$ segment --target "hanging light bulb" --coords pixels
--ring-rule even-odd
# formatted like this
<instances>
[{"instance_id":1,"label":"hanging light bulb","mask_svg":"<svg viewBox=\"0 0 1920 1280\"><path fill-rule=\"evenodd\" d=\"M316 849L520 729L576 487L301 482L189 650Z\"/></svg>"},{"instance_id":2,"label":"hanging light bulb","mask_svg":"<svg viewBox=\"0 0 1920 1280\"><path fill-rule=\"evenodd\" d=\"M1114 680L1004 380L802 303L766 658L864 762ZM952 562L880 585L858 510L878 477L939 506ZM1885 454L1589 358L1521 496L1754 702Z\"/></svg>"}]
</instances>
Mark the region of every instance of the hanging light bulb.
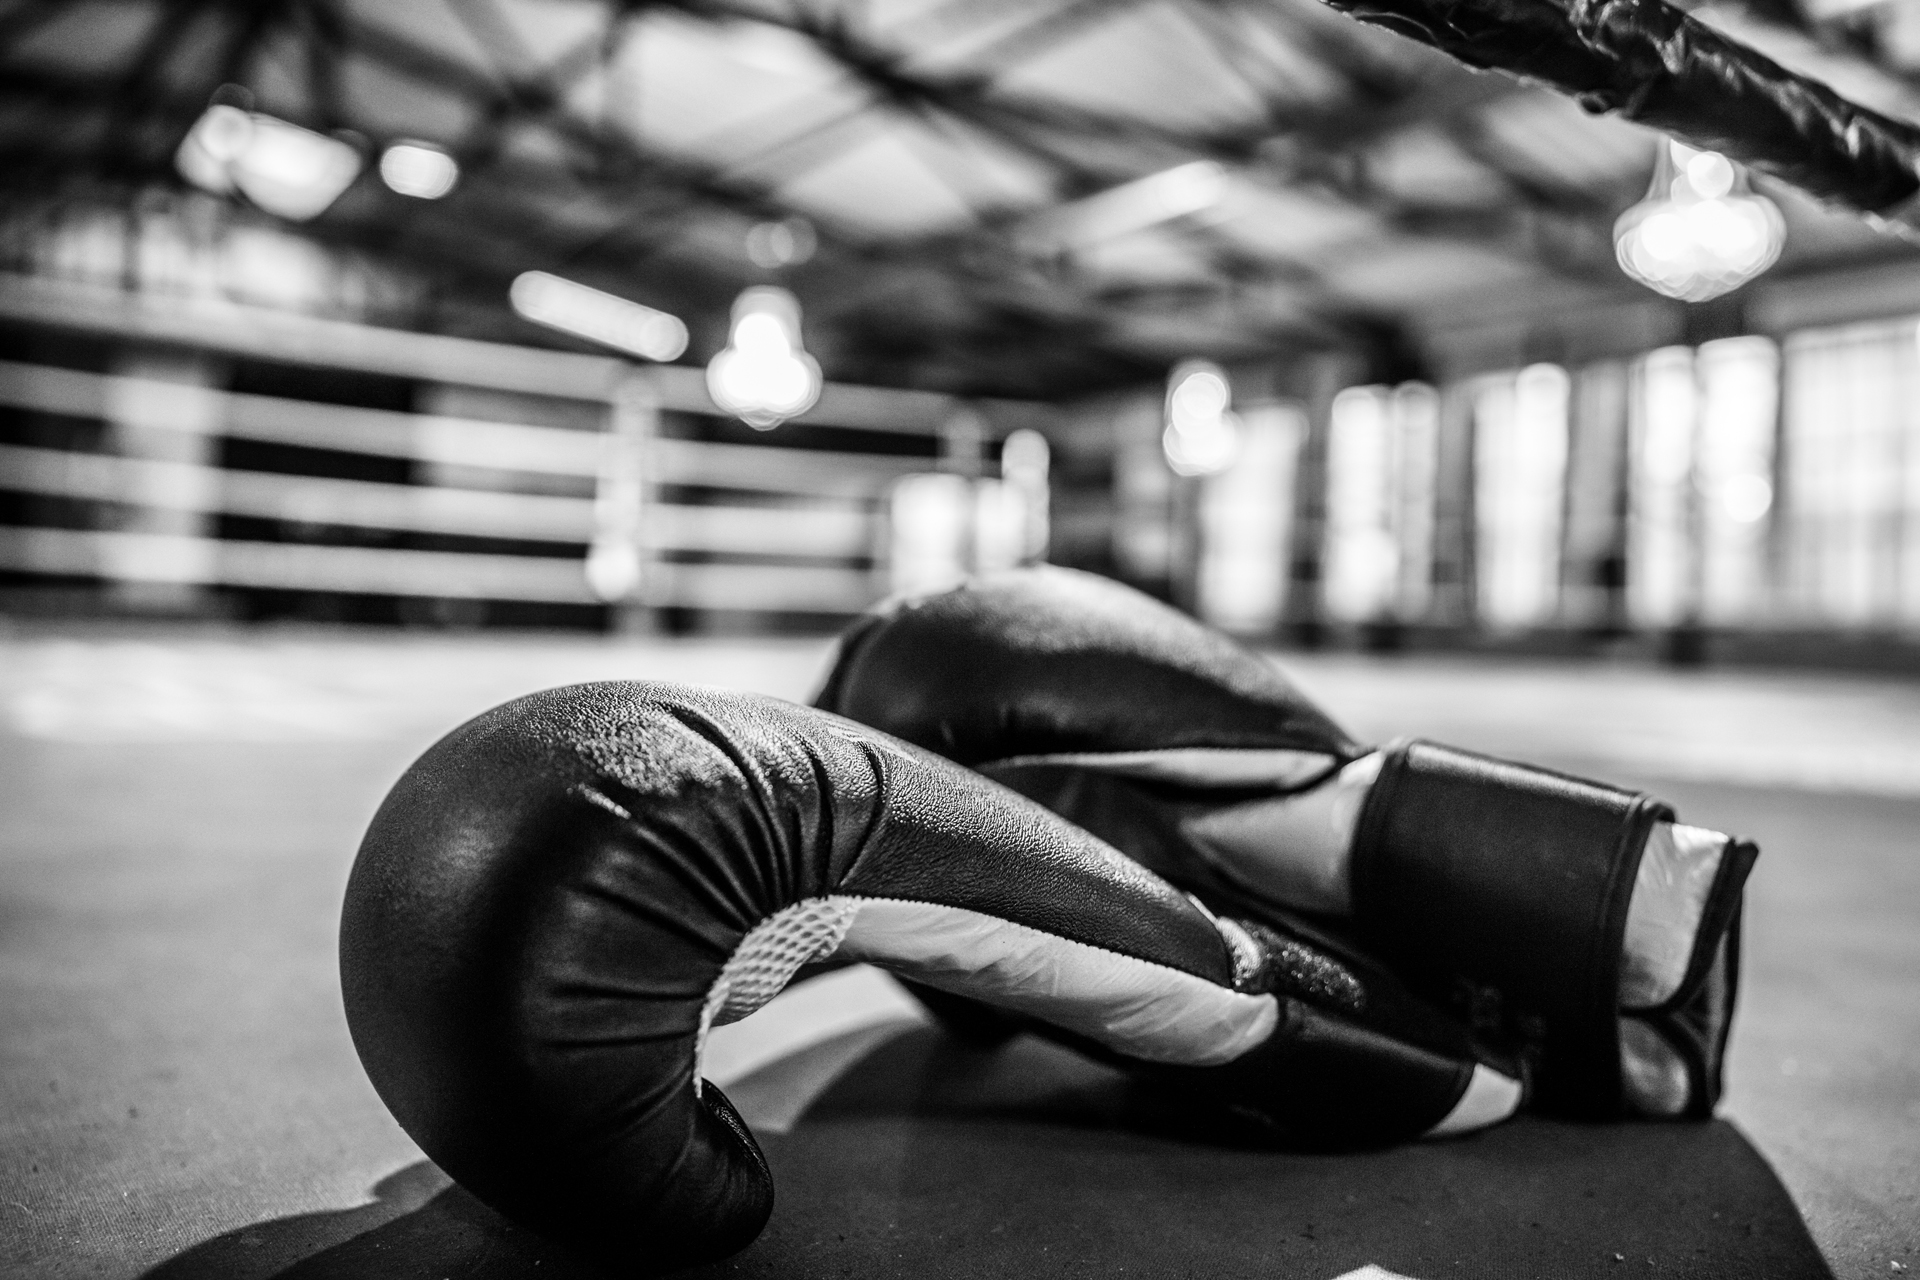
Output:
<instances>
[{"instance_id":1,"label":"hanging light bulb","mask_svg":"<svg viewBox=\"0 0 1920 1280\"><path fill-rule=\"evenodd\" d=\"M516 277L509 288L509 300L514 310L524 318L656 361L668 362L678 358L685 350L689 339L685 324L677 316L543 271L527 271Z\"/></svg>"},{"instance_id":2,"label":"hanging light bulb","mask_svg":"<svg viewBox=\"0 0 1920 1280\"><path fill-rule=\"evenodd\" d=\"M1785 223L1775 202L1752 192L1744 174L1724 156L1669 140L1661 149L1647 197L1624 212L1614 224L1617 260L1629 276L1660 294L1696 303L1728 292L1767 270L1779 257L1785 240Z\"/></svg>"},{"instance_id":3,"label":"hanging light bulb","mask_svg":"<svg viewBox=\"0 0 1920 1280\"><path fill-rule=\"evenodd\" d=\"M232 102L217 100L209 106L177 148L174 163L181 174L196 185L215 194L241 193L266 212L295 222L311 219L329 207L357 177L363 164L358 148L341 138L316 133L283 120L239 107Z\"/></svg>"},{"instance_id":4,"label":"hanging light bulb","mask_svg":"<svg viewBox=\"0 0 1920 1280\"><path fill-rule=\"evenodd\" d=\"M801 346L799 302L791 292L777 287L761 286L744 290L733 305L730 342L707 366L707 385L716 404L758 430L768 430L812 407L820 394L822 378L819 365Z\"/></svg>"},{"instance_id":5,"label":"hanging light bulb","mask_svg":"<svg viewBox=\"0 0 1920 1280\"><path fill-rule=\"evenodd\" d=\"M459 169L457 162L444 150L426 142L403 140L390 144L380 156L379 175L389 188L399 194L423 200L437 200L449 194L458 181Z\"/></svg>"},{"instance_id":6,"label":"hanging light bulb","mask_svg":"<svg viewBox=\"0 0 1920 1280\"><path fill-rule=\"evenodd\" d=\"M1170 467L1179 475L1196 476L1214 474L1227 469L1237 459L1240 443L1239 418L1230 411L1231 389L1223 369L1211 362L1195 360L1180 363L1169 377L1162 444Z\"/></svg>"}]
</instances>

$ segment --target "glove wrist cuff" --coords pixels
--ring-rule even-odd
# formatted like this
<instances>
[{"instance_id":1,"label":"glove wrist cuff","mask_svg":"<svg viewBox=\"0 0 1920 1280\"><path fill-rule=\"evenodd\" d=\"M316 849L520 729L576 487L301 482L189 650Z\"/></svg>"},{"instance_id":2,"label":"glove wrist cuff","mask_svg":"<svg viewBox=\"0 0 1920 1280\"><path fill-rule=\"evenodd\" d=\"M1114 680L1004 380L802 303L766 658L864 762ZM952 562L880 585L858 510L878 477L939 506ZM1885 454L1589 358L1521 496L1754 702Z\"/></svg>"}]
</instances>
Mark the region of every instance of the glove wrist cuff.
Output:
<instances>
[{"instance_id":1,"label":"glove wrist cuff","mask_svg":"<svg viewBox=\"0 0 1920 1280\"><path fill-rule=\"evenodd\" d=\"M1592 1116L1617 1114L1622 1096L1616 1012L1623 940L1638 864L1653 823L1674 818L1670 807L1653 797L1419 740L1402 740L1389 746L1357 824L1352 861L1353 918L1360 935L1418 989L1461 1007L1474 1023L1523 1043L1538 1060L1539 1101L1555 1111Z\"/></svg>"}]
</instances>

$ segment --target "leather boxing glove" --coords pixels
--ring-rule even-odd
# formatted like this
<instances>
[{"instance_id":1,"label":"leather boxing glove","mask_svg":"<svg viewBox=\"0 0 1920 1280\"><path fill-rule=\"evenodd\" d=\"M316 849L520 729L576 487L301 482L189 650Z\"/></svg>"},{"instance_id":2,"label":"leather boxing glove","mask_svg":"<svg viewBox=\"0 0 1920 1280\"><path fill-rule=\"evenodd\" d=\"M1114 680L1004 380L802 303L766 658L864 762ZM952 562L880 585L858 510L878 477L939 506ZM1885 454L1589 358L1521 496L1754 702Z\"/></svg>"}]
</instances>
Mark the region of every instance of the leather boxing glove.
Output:
<instances>
[{"instance_id":1,"label":"leather boxing glove","mask_svg":"<svg viewBox=\"0 0 1920 1280\"><path fill-rule=\"evenodd\" d=\"M1675 823L1670 808L1651 797L1420 741L1370 752L1309 703L1272 664L1171 608L1108 580L1056 568L993 575L929 597L891 602L849 629L817 703L972 766L1049 806L1215 906L1280 921L1302 911L1330 918L1407 983L1526 1052L1541 1105L1573 1115L1708 1114L1717 1100L1738 959L1737 912L1753 846Z\"/></svg>"},{"instance_id":2,"label":"leather boxing glove","mask_svg":"<svg viewBox=\"0 0 1920 1280\"><path fill-rule=\"evenodd\" d=\"M404 1128L452 1177L508 1215L630 1273L719 1257L751 1241L771 1212L771 1177L750 1132L698 1067L708 1029L752 1013L807 963L835 956L878 964L929 987L988 1004L1240 1118L1258 1135L1317 1145L1371 1143L1471 1129L1507 1116L1520 1104L1518 1075L1479 1050L1461 1024L1311 936L1220 918L1096 838L992 781L860 724L777 700L658 684L570 686L509 703L449 733L400 779L374 818L348 882L341 932L342 981L349 1027L371 1081Z\"/></svg>"}]
</instances>

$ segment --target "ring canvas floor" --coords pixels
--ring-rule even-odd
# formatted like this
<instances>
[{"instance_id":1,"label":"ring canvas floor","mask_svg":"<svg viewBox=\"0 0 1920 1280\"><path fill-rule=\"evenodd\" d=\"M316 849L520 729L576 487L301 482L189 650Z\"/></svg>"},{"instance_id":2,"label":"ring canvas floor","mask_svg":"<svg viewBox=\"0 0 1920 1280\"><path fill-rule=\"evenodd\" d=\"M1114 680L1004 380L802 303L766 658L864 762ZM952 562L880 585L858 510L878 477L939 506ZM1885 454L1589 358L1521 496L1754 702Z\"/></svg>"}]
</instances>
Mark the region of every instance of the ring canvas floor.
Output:
<instances>
[{"instance_id":1,"label":"ring canvas floor","mask_svg":"<svg viewBox=\"0 0 1920 1280\"><path fill-rule=\"evenodd\" d=\"M1332 1279L1371 1267L1403 1276L1887 1276L1920 1260L1919 790L1899 762L1920 760L1920 687L1900 681L1343 659L1290 660L1306 684L1362 735L1415 732L1658 787L1692 821L1740 830L1766 849L1750 893L1746 985L1723 1119L1707 1126L1570 1126L1529 1119L1469 1140L1344 1157L1285 1155L1225 1145L1106 1072L1034 1040L985 1057L906 1017L859 1019L739 1076L728 1089L761 1115L780 1200L768 1232L746 1252L705 1274L745 1276L1238 1275ZM18 633L0 640L0 1274L26 1277L559 1276L570 1263L451 1187L387 1117L356 1065L340 1011L332 953L340 890L361 828L389 782L440 730L514 692L588 677L674 677L803 697L826 654L821 644L548 641L150 630Z\"/></svg>"}]
</instances>

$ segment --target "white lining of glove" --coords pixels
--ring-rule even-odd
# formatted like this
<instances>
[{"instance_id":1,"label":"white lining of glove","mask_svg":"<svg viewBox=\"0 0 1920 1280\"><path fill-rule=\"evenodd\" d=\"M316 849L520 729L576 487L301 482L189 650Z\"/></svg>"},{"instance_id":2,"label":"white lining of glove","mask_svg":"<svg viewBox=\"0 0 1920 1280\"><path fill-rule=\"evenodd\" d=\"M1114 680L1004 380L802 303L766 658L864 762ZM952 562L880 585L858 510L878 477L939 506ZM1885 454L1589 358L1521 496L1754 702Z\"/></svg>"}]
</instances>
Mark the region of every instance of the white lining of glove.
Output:
<instances>
[{"instance_id":1,"label":"white lining of glove","mask_svg":"<svg viewBox=\"0 0 1920 1280\"><path fill-rule=\"evenodd\" d=\"M1272 995L1248 995L1176 969L1061 937L972 910L935 903L863 897L837 954L879 965L931 986L1035 1017L1143 1061L1208 1067L1228 1063L1267 1040L1278 1023L1278 1004Z\"/></svg>"},{"instance_id":2,"label":"white lining of glove","mask_svg":"<svg viewBox=\"0 0 1920 1280\"><path fill-rule=\"evenodd\" d=\"M1204 789L1223 789L1258 786L1300 787L1328 774L1338 762L1327 753L1292 749L1200 748L1196 747L1118 752L1077 752L1022 755L996 760L976 767L989 770L1000 767L1045 766L1070 767Z\"/></svg>"},{"instance_id":3,"label":"white lining of glove","mask_svg":"<svg viewBox=\"0 0 1920 1280\"><path fill-rule=\"evenodd\" d=\"M1626 923L1618 1004L1628 1011L1655 1008L1671 999L1685 977L1713 885L1730 838L1723 833L1681 824L1656 822L1650 832L1637 871Z\"/></svg>"},{"instance_id":4,"label":"white lining of glove","mask_svg":"<svg viewBox=\"0 0 1920 1280\"><path fill-rule=\"evenodd\" d=\"M696 1092L712 1028L743 1019L774 998L803 964L835 955L873 963L926 984L1042 1019L1144 1061L1200 1066L1223 1065L1264 1042L1278 1023L1278 1004L1272 995L1248 995L1169 967L1061 937L972 910L935 903L831 894L793 904L754 926L726 962L704 1001L695 1048Z\"/></svg>"},{"instance_id":5,"label":"white lining of glove","mask_svg":"<svg viewBox=\"0 0 1920 1280\"><path fill-rule=\"evenodd\" d=\"M1378 751L1353 761L1310 789L1226 806L1186 818L1180 827L1195 849L1235 882L1263 898L1296 909L1342 916L1351 914L1351 850L1361 809L1385 759Z\"/></svg>"},{"instance_id":6,"label":"white lining of glove","mask_svg":"<svg viewBox=\"0 0 1920 1280\"><path fill-rule=\"evenodd\" d=\"M1517 1112L1523 1099L1523 1090L1520 1082L1477 1062L1467 1088L1448 1115L1422 1135L1422 1139L1437 1139L1465 1135L1502 1122Z\"/></svg>"}]
</instances>

